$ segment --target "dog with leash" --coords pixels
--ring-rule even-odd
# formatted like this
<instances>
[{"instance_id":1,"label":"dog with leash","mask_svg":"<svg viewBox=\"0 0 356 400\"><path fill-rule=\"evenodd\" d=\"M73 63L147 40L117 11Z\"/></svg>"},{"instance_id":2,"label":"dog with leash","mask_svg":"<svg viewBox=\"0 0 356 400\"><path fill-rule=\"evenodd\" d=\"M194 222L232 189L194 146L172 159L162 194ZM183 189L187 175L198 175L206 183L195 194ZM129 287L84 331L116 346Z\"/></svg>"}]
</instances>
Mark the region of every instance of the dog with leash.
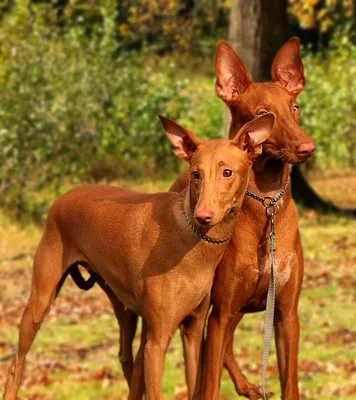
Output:
<instances>
[{"instance_id":1,"label":"dog with leash","mask_svg":"<svg viewBox=\"0 0 356 400\"><path fill-rule=\"evenodd\" d=\"M235 229L236 216L244 198L252 162L262 152L262 144L271 134L275 118L272 112L242 126L230 140L201 141L190 131L164 117L160 117L168 139L172 142L174 154L190 162L188 188L180 193L171 192L152 194L142 194L128 189L99 185L84 185L70 191L55 202L49 212L45 230L34 259L31 295L24 311L20 326L18 351L10 367L4 395L5 400L16 400L23 373L25 358L70 266L82 265L102 279L102 286L107 285L115 296L125 307L143 318L142 350L144 354L144 383L148 399L161 399L161 390L164 356L172 335L181 322L191 341L184 341L188 372L193 386L198 372L203 330L210 301L210 292L216 267L221 259ZM131 390L130 399L137 399L135 392Z\"/></svg>"},{"instance_id":2,"label":"dog with leash","mask_svg":"<svg viewBox=\"0 0 356 400\"><path fill-rule=\"evenodd\" d=\"M315 149L314 143L298 124L300 112L296 97L303 90L305 82L298 38L292 38L284 44L275 57L272 67L272 82L258 84L254 83L240 58L232 48L224 41L219 42L215 59L216 92L229 108L232 118L230 129L230 138L244 124L270 111L277 116L271 137L263 143L263 153L258 157L251 171L249 189L238 218L238 227L217 270L212 291L213 310L210 316L204 363L204 374L203 387L196 391L202 399L217 399L222 368L222 363L227 368L236 388L237 393L252 400L272 396L272 392L265 392L261 386L248 382L236 363L233 352L233 337L236 326L246 313L265 310L268 288L275 288L271 294L276 301L276 316L268 310L268 319L273 318L275 322L276 342L283 399L298 399L297 362L299 328L297 307L303 272L302 250L299 235L296 209L291 196L289 180L289 164L299 164L311 157ZM130 388L142 380L143 370L138 367L142 362L142 348L138 353L135 364L136 372L133 377L132 342L136 331L137 315L125 309L98 276L98 283L106 292L113 305L120 327L120 360ZM189 172L185 171L169 190L179 192L186 189L189 179ZM92 275L86 283L76 270L72 277L80 288L89 289L96 281ZM272 218L276 249L271 252L270 239ZM276 281L271 283L271 261L273 257ZM189 333L183 327L181 331L183 339L190 342ZM264 357L263 375L265 375L267 346ZM192 387L191 378L187 376L188 388ZM141 399L144 388L141 384L141 392L136 392ZM270 329L271 322L267 320L266 332Z\"/></svg>"},{"instance_id":3,"label":"dog with leash","mask_svg":"<svg viewBox=\"0 0 356 400\"><path fill-rule=\"evenodd\" d=\"M265 310L269 286L273 289L270 293L272 306L275 301L275 313L273 317L273 307L268 308L267 326L274 323L276 344L282 396L283 400L295 400L299 399L297 371L298 359L299 323L297 310L303 275L303 256L298 227L297 211L291 195L289 182L290 164L299 164L311 157L315 149L314 143L298 124L300 112L297 96L304 89L305 81L298 39L292 38L284 44L275 57L272 66L272 83L254 83L239 56L226 42L219 42L215 61L216 92L229 108L231 115L230 137L244 124L269 112L273 112L277 116L272 135L264 142L262 154L256 160L250 173L249 189L243 201L234 233L223 258L216 271L211 293L212 311L209 317L204 357L204 371L201 385L197 390L197 396L203 400L218 399L220 381L223 365L227 368L236 388L237 393L251 399L267 398L272 395L259 386L249 383L240 370L233 354L233 342L235 328L245 314ZM184 173L170 190L180 191L187 185L188 173ZM269 353L266 347L264 357Z\"/></svg>"}]
</instances>

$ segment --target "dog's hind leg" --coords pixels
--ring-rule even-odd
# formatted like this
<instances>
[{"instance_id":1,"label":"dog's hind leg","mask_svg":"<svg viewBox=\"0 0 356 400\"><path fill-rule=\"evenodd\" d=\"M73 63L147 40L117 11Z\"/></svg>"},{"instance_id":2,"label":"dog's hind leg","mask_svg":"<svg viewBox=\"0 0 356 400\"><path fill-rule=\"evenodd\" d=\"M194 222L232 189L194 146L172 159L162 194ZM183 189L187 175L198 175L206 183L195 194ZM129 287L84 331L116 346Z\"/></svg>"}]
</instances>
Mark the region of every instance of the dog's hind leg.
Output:
<instances>
[{"instance_id":1,"label":"dog's hind leg","mask_svg":"<svg viewBox=\"0 0 356 400\"><path fill-rule=\"evenodd\" d=\"M126 379L128 383L131 389L132 376L134 368L133 355L132 344L135 336L137 325L138 316L134 313L126 309L123 313L119 322L120 326L120 342L119 357L122 368ZM115 314L117 315L117 309L114 305Z\"/></svg>"},{"instance_id":2,"label":"dog's hind leg","mask_svg":"<svg viewBox=\"0 0 356 400\"><path fill-rule=\"evenodd\" d=\"M63 274L62 259L62 245L59 232L46 232L43 237L38 247L34 261L31 295L25 308L20 325L18 351L14 358L9 370L4 395L4 400L15 400L20 386L24 368L25 358L32 344L44 318L49 311L54 298L56 294L56 290Z\"/></svg>"}]
</instances>

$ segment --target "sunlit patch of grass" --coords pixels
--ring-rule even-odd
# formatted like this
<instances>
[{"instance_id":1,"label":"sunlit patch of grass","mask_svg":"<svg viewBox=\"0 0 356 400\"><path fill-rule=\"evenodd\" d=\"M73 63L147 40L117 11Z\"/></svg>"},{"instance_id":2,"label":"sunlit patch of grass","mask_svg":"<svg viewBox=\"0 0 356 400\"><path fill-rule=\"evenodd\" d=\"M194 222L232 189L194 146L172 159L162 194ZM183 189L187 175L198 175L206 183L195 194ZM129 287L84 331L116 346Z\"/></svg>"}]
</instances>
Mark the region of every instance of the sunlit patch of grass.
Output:
<instances>
[{"instance_id":1,"label":"sunlit patch of grass","mask_svg":"<svg viewBox=\"0 0 356 400\"><path fill-rule=\"evenodd\" d=\"M235 396L236 398L235 389L232 380L230 379L227 371L225 369L223 372L221 385L220 392L222 395L230 398L231 396Z\"/></svg>"},{"instance_id":2,"label":"sunlit patch of grass","mask_svg":"<svg viewBox=\"0 0 356 400\"><path fill-rule=\"evenodd\" d=\"M321 398L323 399L332 400L338 398L342 399L347 398L351 400L352 396L338 396L337 393L341 388L346 388L350 386L350 380L342 374L340 375L336 374L331 370L327 374L318 372L310 373L303 379L301 384L302 392L307 392L307 400L317 400ZM325 384L325 375L329 377L328 384Z\"/></svg>"},{"instance_id":3,"label":"sunlit patch of grass","mask_svg":"<svg viewBox=\"0 0 356 400\"><path fill-rule=\"evenodd\" d=\"M33 224L16 223L5 215L0 210L0 235L1 239L0 244L0 263L5 258L7 259L20 253L26 253L30 251L40 239L41 234L41 230Z\"/></svg>"},{"instance_id":4,"label":"sunlit patch of grass","mask_svg":"<svg viewBox=\"0 0 356 400\"><path fill-rule=\"evenodd\" d=\"M328 347L327 345L323 344L321 348L316 346L314 343L310 344L307 342L302 342L300 351L299 356L300 359L315 360L327 362L332 360L333 362L337 360L334 358L338 355L339 349L338 347Z\"/></svg>"},{"instance_id":5,"label":"sunlit patch of grass","mask_svg":"<svg viewBox=\"0 0 356 400\"><path fill-rule=\"evenodd\" d=\"M300 220L300 226L305 257L315 258L324 262L331 261L335 262L334 268L337 268L338 264L344 260L348 260L350 257L355 256L356 246L355 240L356 224L354 219L332 215L322 216L314 215L310 218L307 213L305 218Z\"/></svg>"},{"instance_id":6,"label":"sunlit patch of grass","mask_svg":"<svg viewBox=\"0 0 356 400\"><path fill-rule=\"evenodd\" d=\"M42 325L41 330L36 339L36 348L45 349L52 346L54 342L58 346L64 345L70 343L74 343L80 347L84 346L88 347L105 342L109 340L119 339L119 333L115 317L104 315L100 318L87 319L87 318L78 320L78 322L74 323L65 319L61 319L54 321L50 321L46 322Z\"/></svg>"},{"instance_id":7,"label":"sunlit patch of grass","mask_svg":"<svg viewBox=\"0 0 356 400\"><path fill-rule=\"evenodd\" d=\"M8 326L3 326L0 332L0 341L1 341L9 345L17 345L18 339L18 326L14 326L6 325Z\"/></svg>"},{"instance_id":8,"label":"sunlit patch of grass","mask_svg":"<svg viewBox=\"0 0 356 400\"><path fill-rule=\"evenodd\" d=\"M315 173L315 171L308 176L309 181L313 187L325 200L333 203L341 207L351 207L355 208L356 200L356 175L355 170L351 170L347 171L319 171L319 173Z\"/></svg>"},{"instance_id":9,"label":"sunlit patch of grass","mask_svg":"<svg viewBox=\"0 0 356 400\"><path fill-rule=\"evenodd\" d=\"M60 384L55 384L42 387L40 390L38 388L29 390L21 390L20 395L27 395L40 393L44 396L43 398L47 400L66 400L70 399L83 400L96 400L99 398L109 400L122 400L127 398L127 391L123 385L119 385L115 382L98 382L92 381L76 382L72 382L68 379Z\"/></svg>"},{"instance_id":10,"label":"sunlit patch of grass","mask_svg":"<svg viewBox=\"0 0 356 400\"><path fill-rule=\"evenodd\" d=\"M304 296L311 298L321 298L325 297L329 299L331 302L340 293L340 289L337 285L333 284L335 285L330 285L323 287L312 289L304 289Z\"/></svg>"}]
</instances>

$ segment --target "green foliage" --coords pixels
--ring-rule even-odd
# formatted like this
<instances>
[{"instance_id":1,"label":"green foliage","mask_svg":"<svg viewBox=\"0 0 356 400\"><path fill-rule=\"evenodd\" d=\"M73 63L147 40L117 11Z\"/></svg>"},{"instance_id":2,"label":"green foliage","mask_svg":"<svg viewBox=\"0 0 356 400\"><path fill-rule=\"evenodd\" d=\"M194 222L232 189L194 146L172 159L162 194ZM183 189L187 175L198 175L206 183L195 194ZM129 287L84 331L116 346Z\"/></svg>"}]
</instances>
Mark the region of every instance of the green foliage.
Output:
<instances>
[{"instance_id":1,"label":"green foliage","mask_svg":"<svg viewBox=\"0 0 356 400\"><path fill-rule=\"evenodd\" d=\"M163 71L158 70L158 64L147 62L147 51L124 53L117 52L117 43L114 37L114 20L107 13L103 13L104 23L99 31L88 38L84 27L61 29L48 22L50 15L41 7L31 13L21 4L4 20L0 32L0 39L4 44L0 58L0 146L2 150L0 162L0 184L1 204L17 208L19 212L26 211L27 203L25 196L30 187L32 191L54 184L60 186L64 177L71 176L80 177L94 169L94 178L100 175L100 164L105 169L111 169L114 175L135 176L175 167L169 144L156 117L157 113L168 114L171 118L179 119L179 114L189 107L188 95L181 92L187 82L176 78L174 65L166 65Z\"/></svg>"},{"instance_id":2,"label":"green foliage","mask_svg":"<svg viewBox=\"0 0 356 400\"><path fill-rule=\"evenodd\" d=\"M223 111L225 107L224 103L216 96L215 89L215 80L206 80L206 83L201 76L198 80L200 86L196 85L191 88L189 93L191 105L189 109L184 112L180 118L179 123L192 129L202 139L212 139L224 136L223 127Z\"/></svg>"},{"instance_id":3,"label":"green foliage","mask_svg":"<svg viewBox=\"0 0 356 400\"><path fill-rule=\"evenodd\" d=\"M302 126L310 133L317 143L317 150L314 163L321 168L356 167L356 123L355 119L356 111L356 82L354 78L356 74L356 47L350 40L350 35L347 29L336 33L329 52L314 55L306 53L303 58L307 83L306 89L300 96L302 115Z\"/></svg>"},{"instance_id":4,"label":"green foliage","mask_svg":"<svg viewBox=\"0 0 356 400\"><path fill-rule=\"evenodd\" d=\"M49 1L45 0L18 0L18 2L10 1L0 1L0 19L5 15L12 13L18 3L25 4L32 12L36 12L40 9L46 11L47 19L57 26L68 26L75 27L79 25L84 27L87 35L91 36L101 29L106 20L105 15L110 16L114 24L113 34L120 43L120 48L127 50L133 49L140 50L147 42L160 54L177 50L190 50L200 54L213 51L217 37L225 36L227 30L230 4L230 0L214 0L207 2L203 0L192 1L188 0L56 0Z\"/></svg>"}]
</instances>

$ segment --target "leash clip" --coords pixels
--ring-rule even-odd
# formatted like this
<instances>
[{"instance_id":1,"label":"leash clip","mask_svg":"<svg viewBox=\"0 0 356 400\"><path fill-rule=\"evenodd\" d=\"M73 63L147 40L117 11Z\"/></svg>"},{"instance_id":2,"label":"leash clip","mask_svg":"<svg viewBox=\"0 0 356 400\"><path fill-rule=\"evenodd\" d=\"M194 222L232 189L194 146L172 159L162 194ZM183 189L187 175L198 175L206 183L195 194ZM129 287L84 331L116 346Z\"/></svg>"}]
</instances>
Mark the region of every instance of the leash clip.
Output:
<instances>
[{"instance_id":1,"label":"leash clip","mask_svg":"<svg viewBox=\"0 0 356 400\"><path fill-rule=\"evenodd\" d=\"M276 214L272 214L270 217L271 224L271 228L269 236L270 250L270 254L271 258L273 256L274 258L274 253L276 249L276 242L274 224L274 215Z\"/></svg>"}]
</instances>

